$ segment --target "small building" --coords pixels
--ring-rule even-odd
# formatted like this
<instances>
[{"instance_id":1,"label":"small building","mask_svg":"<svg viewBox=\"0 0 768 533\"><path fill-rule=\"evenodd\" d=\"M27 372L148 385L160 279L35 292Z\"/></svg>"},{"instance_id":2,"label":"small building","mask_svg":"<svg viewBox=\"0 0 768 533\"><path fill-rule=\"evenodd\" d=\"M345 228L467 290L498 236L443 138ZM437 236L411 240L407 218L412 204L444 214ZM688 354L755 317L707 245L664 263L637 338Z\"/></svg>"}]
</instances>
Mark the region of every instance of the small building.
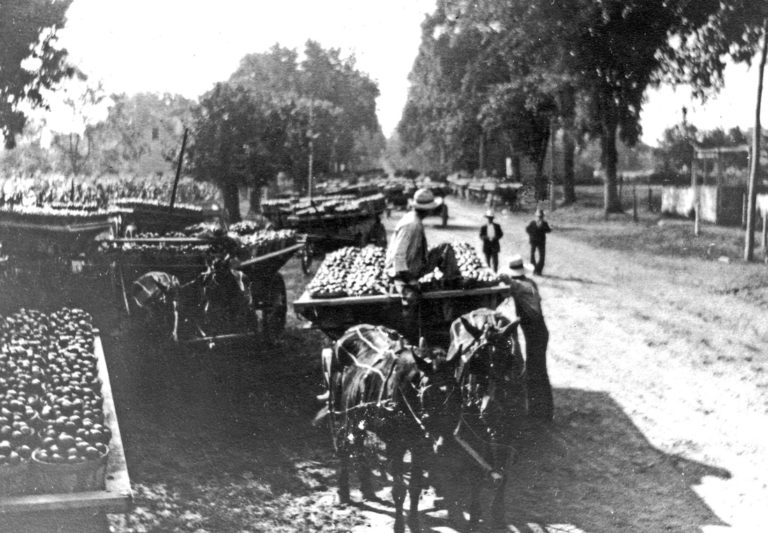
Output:
<instances>
[{"instance_id":1,"label":"small building","mask_svg":"<svg viewBox=\"0 0 768 533\"><path fill-rule=\"evenodd\" d=\"M698 201L700 219L710 223L726 225L742 225L747 191L746 186L741 180L733 181L725 178L723 160L725 154L749 154L750 148L746 145L734 147L723 147L706 149L694 147L694 158L692 164L692 182L690 186L665 186L662 190L662 213L680 216L692 217Z\"/></svg>"}]
</instances>

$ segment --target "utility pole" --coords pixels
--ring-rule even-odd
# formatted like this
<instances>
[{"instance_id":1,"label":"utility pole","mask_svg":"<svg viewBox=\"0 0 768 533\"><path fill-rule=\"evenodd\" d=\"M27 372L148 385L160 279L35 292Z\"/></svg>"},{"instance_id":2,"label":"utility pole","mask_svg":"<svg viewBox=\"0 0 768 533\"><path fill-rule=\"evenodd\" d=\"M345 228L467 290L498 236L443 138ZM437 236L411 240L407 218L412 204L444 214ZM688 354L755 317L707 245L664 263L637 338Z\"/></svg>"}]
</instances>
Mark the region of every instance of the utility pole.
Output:
<instances>
[{"instance_id":1,"label":"utility pole","mask_svg":"<svg viewBox=\"0 0 768 533\"><path fill-rule=\"evenodd\" d=\"M309 123L309 129L307 135L309 139L309 148L308 171L308 195L310 202L312 201L313 179L313 143L314 139L313 124L313 100L310 100Z\"/></svg>"},{"instance_id":2,"label":"utility pole","mask_svg":"<svg viewBox=\"0 0 768 533\"><path fill-rule=\"evenodd\" d=\"M556 121L553 116L550 120L550 144L549 148L550 154L550 167L549 172L550 176L549 199L549 210L554 211L556 207L555 196L555 147L556 125Z\"/></svg>"},{"instance_id":3,"label":"utility pole","mask_svg":"<svg viewBox=\"0 0 768 533\"><path fill-rule=\"evenodd\" d=\"M760 171L760 144L762 132L760 115L763 84L763 78L768 52L768 18L765 18L763 26L763 43L758 73L758 79L757 98L755 110L755 124L753 133L752 152L752 158L750 162L750 172L747 203L747 216L744 259L752 262L754 253L755 210L757 187Z\"/></svg>"},{"instance_id":4,"label":"utility pole","mask_svg":"<svg viewBox=\"0 0 768 533\"><path fill-rule=\"evenodd\" d=\"M697 236L700 234L700 204L699 189L696 174L696 150L693 142L689 136L689 131L687 127L687 107L683 106L682 109L682 116L683 134L691 149L691 183L693 200L694 220L694 235Z\"/></svg>"}]
</instances>

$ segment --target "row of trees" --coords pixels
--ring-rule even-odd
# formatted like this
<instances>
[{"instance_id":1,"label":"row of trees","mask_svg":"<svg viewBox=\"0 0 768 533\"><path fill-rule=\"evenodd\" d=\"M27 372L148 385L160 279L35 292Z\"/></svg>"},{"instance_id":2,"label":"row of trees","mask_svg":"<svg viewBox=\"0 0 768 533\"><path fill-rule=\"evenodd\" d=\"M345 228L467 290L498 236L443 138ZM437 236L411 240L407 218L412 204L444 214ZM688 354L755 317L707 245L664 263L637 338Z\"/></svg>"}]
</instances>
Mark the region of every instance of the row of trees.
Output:
<instances>
[{"instance_id":1,"label":"row of trees","mask_svg":"<svg viewBox=\"0 0 768 533\"><path fill-rule=\"evenodd\" d=\"M20 149L3 154L3 165L26 173L56 170L66 174L142 173L153 166L161 168L176 157L185 127L192 131L186 169L196 177L219 184L232 218L239 219L238 187L250 184L256 191L283 171L305 184L303 177L348 169L377 167L385 142L376 116L375 101L379 93L377 84L356 68L354 57L344 58L337 49L324 49L315 41L307 41L302 59L296 51L276 45L267 52L246 55L228 81L219 83L196 102L175 95L106 95L101 88L86 85L83 90L63 97L63 106L70 110L75 124L67 131L54 131L50 146L41 139L47 124L28 121L29 108L46 107L46 92L62 91L60 81L77 76L84 83L85 75L68 63L66 50L56 46L56 33L66 22L65 14L72 0L0 0L0 125L7 149L13 148L21 138ZM109 108L105 118L94 119L88 112L100 106Z\"/></svg>"},{"instance_id":2,"label":"row of trees","mask_svg":"<svg viewBox=\"0 0 768 533\"><path fill-rule=\"evenodd\" d=\"M356 69L354 58L342 58L336 49L327 50L311 40L306 43L303 59L299 60L297 52L277 45L267 52L247 55L227 82L219 83L201 98L193 113L192 142L189 153L190 169L199 178L216 180L220 184L230 213L236 214L238 187L251 184L257 190L283 171L298 179L311 175L335 172L348 168L371 168L376 166L385 142L375 111L375 100L379 93L377 85L365 74Z\"/></svg>"},{"instance_id":3,"label":"row of trees","mask_svg":"<svg viewBox=\"0 0 768 533\"><path fill-rule=\"evenodd\" d=\"M443 170L486 168L488 158L499 160L508 155L529 157L535 164L537 189L540 195L544 192L543 166L548 140L555 130L563 130L565 200L574 201L573 168L575 148L584 139L598 139L605 178L605 212L621 211L617 187L617 140L633 147L641 135L640 115L647 89L665 81L692 84L695 96L702 98L721 88L726 59L750 62L758 48L768 10L768 3L745 0L580 0L510 0L504 3L491 0L439 0L436 11L423 22L421 47L410 76L411 90L397 133L403 152L419 155L429 154L443 165Z\"/></svg>"},{"instance_id":4,"label":"row of trees","mask_svg":"<svg viewBox=\"0 0 768 533\"><path fill-rule=\"evenodd\" d=\"M170 169L169 163L176 157L184 125L190 123L195 102L179 95L146 93L132 95L120 94L107 95L99 88L86 86L83 90L62 99L62 111L70 119L61 125L41 119L28 121L23 132L14 139L15 149L4 151L0 160L0 168L7 173L27 175L53 172L65 175L87 175L120 174L150 175Z\"/></svg>"}]
</instances>

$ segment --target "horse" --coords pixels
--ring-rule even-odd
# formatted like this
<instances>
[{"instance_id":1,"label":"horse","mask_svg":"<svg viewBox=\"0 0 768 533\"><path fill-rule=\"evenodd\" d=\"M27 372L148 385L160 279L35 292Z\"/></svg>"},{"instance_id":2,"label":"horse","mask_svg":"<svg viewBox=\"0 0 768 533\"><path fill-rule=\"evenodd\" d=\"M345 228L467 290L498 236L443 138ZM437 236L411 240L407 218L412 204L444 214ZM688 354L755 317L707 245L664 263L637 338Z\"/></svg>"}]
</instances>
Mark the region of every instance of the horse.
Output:
<instances>
[{"instance_id":1,"label":"horse","mask_svg":"<svg viewBox=\"0 0 768 533\"><path fill-rule=\"evenodd\" d=\"M455 376L461 392L461 413L459 422L454 432L454 449L462 452L465 460L460 462L464 469L453 460L448 467L454 481L471 480L470 522L476 524L480 517L480 489L485 479L490 479L495 490L490 511L495 525L504 525L504 495L507 478L505 467L513 453L511 442L516 422L521 421L527 412L526 376L525 363L516 340L518 322L497 311L483 308L467 313L454 321L450 328L451 340L446 361L455 368ZM455 491L457 483L447 482L445 486L450 518L461 523L464 519L458 506L459 496Z\"/></svg>"},{"instance_id":2,"label":"horse","mask_svg":"<svg viewBox=\"0 0 768 533\"><path fill-rule=\"evenodd\" d=\"M134 303L147 312L147 323L164 328L168 326L168 317L172 317L171 338L176 342L179 338L179 327L189 319L202 335L206 335L202 328L211 329L215 332L225 331L235 325L256 325L256 316L252 309L252 296L247 278L239 271L231 268L229 258L225 257L211 262L204 271L187 283L181 285L177 277L162 271L147 272L132 283L131 294Z\"/></svg>"},{"instance_id":3,"label":"horse","mask_svg":"<svg viewBox=\"0 0 768 533\"><path fill-rule=\"evenodd\" d=\"M215 259L199 277L198 281L202 289L200 308L203 316L203 323L210 326L216 331L225 331L235 326L255 327L257 320L256 314L253 310L253 302L249 280L241 271L231 268L229 255L225 257Z\"/></svg>"},{"instance_id":4,"label":"horse","mask_svg":"<svg viewBox=\"0 0 768 533\"><path fill-rule=\"evenodd\" d=\"M419 348L409 345L402 335L388 328L364 324L349 329L338 339L332 350L325 350L323 366L328 386L327 405L317 417L330 416L336 451L340 459L339 482L339 496L342 504L350 503L349 486L350 461L353 454L360 458L359 473L363 497L368 500L376 500L365 456L364 443L367 432L373 433L384 443L393 479L392 493L395 507L394 533L404 532L403 505L406 489L404 478L404 454L411 451L410 483L408 489L410 500L408 524L412 532L419 532L418 502L422 484L424 461L436 441L454 427L460 406L453 368L445 363L444 353L435 356L421 342Z\"/></svg>"}]
</instances>

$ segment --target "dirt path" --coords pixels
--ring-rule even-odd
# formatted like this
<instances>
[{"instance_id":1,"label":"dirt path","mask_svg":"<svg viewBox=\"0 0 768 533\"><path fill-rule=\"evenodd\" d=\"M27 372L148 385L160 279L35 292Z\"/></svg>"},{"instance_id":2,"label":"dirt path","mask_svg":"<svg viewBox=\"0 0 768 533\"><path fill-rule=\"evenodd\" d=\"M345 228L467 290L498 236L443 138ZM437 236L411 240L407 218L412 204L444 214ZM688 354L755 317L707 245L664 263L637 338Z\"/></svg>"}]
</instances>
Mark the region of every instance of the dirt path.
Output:
<instances>
[{"instance_id":1,"label":"dirt path","mask_svg":"<svg viewBox=\"0 0 768 533\"><path fill-rule=\"evenodd\" d=\"M732 275L733 264L653 257L594 248L576 239L579 228L559 228L556 212L549 218L555 229L548 242L546 276L538 278L551 334L549 357L550 375L555 389L556 415L553 425L533 428L520 443L520 459L511 472L514 480L508 494L507 514L511 531L632 532L678 531L682 532L759 531L766 529L759 511L767 499L768 429L768 323L765 309L742 298L737 291L719 291L719 280ZM436 228L437 219L427 219L429 243L457 238L475 243L482 213L480 206L452 201L449 229ZM502 265L513 252L528 254L523 231L527 216L502 215L499 220L506 234L502 242ZM380 514L371 513L375 531L388 522Z\"/></svg>"}]
</instances>

